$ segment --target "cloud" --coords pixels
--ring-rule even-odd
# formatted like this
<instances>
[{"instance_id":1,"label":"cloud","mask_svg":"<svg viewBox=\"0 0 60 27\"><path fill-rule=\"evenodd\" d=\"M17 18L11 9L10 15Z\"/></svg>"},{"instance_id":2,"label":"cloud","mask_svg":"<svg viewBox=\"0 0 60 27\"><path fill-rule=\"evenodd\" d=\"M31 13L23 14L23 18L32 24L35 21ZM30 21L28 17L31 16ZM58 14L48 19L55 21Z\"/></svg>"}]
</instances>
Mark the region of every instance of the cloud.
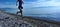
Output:
<instances>
[{"instance_id":1,"label":"cloud","mask_svg":"<svg viewBox=\"0 0 60 27\"><path fill-rule=\"evenodd\" d=\"M15 5L10 5L0 4L0 8L17 8L17 6Z\"/></svg>"},{"instance_id":2,"label":"cloud","mask_svg":"<svg viewBox=\"0 0 60 27\"><path fill-rule=\"evenodd\" d=\"M16 2L0 2L0 8L16 8Z\"/></svg>"},{"instance_id":3,"label":"cloud","mask_svg":"<svg viewBox=\"0 0 60 27\"><path fill-rule=\"evenodd\" d=\"M37 7L44 6L60 6L60 2L56 2L59 1L60 1L60 0L37 0L36 2L32 3L33 5L33 7Z\"/></svg>"},{"instance_id":4,"label":"cloud","mask_svg":"<svg viewBox=\"0 0 60 27\"><path fill-rule=\"evenodd\" d=\"M23 5L25 9L26 8L29 8L36 7L47 6L60 6L60 0L25 0ZM3 2L1 3L0 1L0 6L3 7L12 7L10 8L14 7L13 8L15 7L16 8L15 4L17 3L15 2L10 2L6 1L8 2ZM29 2L28 3L28 1L29 1ZM30 7L28 7L28 6L29 6Z\"/></svg>"}]
</instances>

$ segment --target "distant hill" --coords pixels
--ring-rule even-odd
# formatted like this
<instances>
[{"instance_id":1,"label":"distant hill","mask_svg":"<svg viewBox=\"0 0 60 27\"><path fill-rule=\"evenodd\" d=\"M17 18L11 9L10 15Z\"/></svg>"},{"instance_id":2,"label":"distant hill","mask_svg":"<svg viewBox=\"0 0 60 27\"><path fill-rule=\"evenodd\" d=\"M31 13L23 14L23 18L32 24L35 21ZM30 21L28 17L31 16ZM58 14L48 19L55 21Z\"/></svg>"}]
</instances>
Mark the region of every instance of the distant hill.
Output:
<instances>
[{"instance_id":1,"label":"distant hill","mask_svg":"<svg viewBox=\"0 0 60 27\"><path fill-rule=\"evenodd\" d=\"M12 10L17 8L0 8L0 10L4 11L8 10Z\"/></svg>"}]
</instances>

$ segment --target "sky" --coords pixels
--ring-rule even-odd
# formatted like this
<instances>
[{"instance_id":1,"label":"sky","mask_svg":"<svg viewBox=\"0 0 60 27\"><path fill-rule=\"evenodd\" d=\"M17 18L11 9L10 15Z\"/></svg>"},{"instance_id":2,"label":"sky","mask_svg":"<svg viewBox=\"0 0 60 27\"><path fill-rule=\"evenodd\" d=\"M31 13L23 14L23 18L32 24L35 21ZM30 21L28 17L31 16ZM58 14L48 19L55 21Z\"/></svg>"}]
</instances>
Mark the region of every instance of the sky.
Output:
<instances>
[{"instance_id":1,"label":"sky","mask_svg":"<svg viewBox=\"0 0 60 27\"><path fill-rule=\"evenodd\" d=\"M24 0L24 5L23 3L24 8L28 8L26 7L30 8L33 7L37 7L48 6L60 6L60 0ZM16 4L16 0L0 0L0 8L6 8L4 7L13 8L17 8ZM28 7L28 6L29 6L30 7Z\"/></svg>"}]
</instances>

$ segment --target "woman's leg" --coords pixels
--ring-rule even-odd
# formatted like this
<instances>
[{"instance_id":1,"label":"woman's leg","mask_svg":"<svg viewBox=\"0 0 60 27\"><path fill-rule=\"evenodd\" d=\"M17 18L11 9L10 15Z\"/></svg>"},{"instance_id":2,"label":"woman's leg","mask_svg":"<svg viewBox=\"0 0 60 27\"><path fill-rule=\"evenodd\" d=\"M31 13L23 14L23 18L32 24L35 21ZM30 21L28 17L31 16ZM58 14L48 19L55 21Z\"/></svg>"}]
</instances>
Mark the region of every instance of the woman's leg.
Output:
<instances>
[{"instance_id":1,"label":"woman's leg","mask_svg":"<svg viewBox=\"0 0 60 27\"><path fill-rule=\"evenodd\" d=\"M22 11L23 12L21 8L20 10L21 16L23 16L22 13L23 15Z\"/></svg>"}]
</instances>

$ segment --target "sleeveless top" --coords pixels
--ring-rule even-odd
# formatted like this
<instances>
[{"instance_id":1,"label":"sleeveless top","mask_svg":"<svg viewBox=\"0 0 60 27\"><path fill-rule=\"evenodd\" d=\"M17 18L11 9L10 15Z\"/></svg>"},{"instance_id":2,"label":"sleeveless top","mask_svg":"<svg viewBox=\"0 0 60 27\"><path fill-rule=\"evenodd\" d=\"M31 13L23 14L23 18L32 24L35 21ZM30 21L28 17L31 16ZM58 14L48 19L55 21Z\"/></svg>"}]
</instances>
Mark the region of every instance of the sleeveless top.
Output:
<instances>
[{"instance_id":1,"label":"sleeveless top","mask_svg":"<svg viewBox=\"0 0 60 27\"><path fill-rule=\"evenodd\" d=\"M22 2L22 0L17 0L20 2Z\"/></svg>"},{"instance_id":2,"label":"sleeveless top","mask_svg":"<svg viewBox=\"0 0 60 27\"><path fill-rule=\"evenodd\" d=\"M22 0L17 0L19 1L19 5L22 5Z\"/></svg>"}]
</instances>

